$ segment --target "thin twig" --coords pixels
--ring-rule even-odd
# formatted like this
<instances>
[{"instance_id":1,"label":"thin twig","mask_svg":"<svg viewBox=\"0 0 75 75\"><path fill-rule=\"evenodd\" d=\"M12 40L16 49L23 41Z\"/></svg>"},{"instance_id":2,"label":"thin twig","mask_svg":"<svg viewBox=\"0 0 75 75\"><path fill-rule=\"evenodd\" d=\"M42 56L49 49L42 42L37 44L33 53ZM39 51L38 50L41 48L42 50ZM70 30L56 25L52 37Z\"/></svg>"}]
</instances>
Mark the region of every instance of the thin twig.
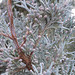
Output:
<instances>
[{"instance_id":1,"label":"thin twig","mask_svg":"<svg viewBox=\"0 0 75 75\"><path fill-rule=\"evenodd\" d=\"M17 72L21 71L21 70L26 68L26 66L24 67L18 68L18 70L14 71L14 73L13 74Z\"/></svg>"},{"instance_id":2,"label":"thin twig","mask_svg":"<svg viewBox=\"0 0 75 75\"><path fill-rule=\"evenodd\" d=\"M6 34L2 32L1 34L0 32L0 35L2 35L11 39L13 38L8 34Z\"/></svg>"},{"instance_id":3,"label":"thin twig","mask_svg":"<svg viewBox=\"0 0 75 75\"><path fill-rule=\"evenodd\" d=\"M25 36L24 40L20 46L21 47L24 45L26 41L26 37Z\"/></svg>"}]
</instances>

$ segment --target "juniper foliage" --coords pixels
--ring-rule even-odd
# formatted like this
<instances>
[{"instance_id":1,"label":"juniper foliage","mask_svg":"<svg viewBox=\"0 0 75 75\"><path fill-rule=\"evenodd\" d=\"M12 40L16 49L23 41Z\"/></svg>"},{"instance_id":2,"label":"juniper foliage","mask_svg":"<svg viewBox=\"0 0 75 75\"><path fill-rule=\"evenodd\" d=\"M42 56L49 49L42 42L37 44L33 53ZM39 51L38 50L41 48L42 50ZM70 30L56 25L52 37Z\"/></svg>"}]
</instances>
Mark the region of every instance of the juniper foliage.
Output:
<instances>
[{"instance_id":1,"label":"juniper foliage","mask_svg":"<svg viewBox=\"0 0 75 75\"><path fill-rule=\"evenodd\" d=\"M20 60L17 59L18 55L17 51L16 50L12 40L7 37L1 36L0 34L0 60L6 63L7 68L5 73L8 75L15 73L15 75L19 75L17 74L24 75L31 75L29 74L36 75L74 75L75 73L75 45L74 47L75 43L75 22L73 21L74 17L71 17L71 10L72 8L71 3L66 1L66 2L59 0L13 0L12 9L13 9L14 19L15 30L17 35L17 38L20 45L26 35L26 42L23 46L22 48L25 54L30 54L30 52L34 51L32 58L33 66L35 72L31 71L30 72L26 69L22 69L21 71L17 72L14 71L18 69L18 68L23 66L24 67L25 65L20 58ZM0 17L0 32L4 32L6 34L10 34L10 31L8 25L8 21L6 21L7 17L7 9ZM0 69L1 71L1 67Z\"/></svg>"}]
</instances>

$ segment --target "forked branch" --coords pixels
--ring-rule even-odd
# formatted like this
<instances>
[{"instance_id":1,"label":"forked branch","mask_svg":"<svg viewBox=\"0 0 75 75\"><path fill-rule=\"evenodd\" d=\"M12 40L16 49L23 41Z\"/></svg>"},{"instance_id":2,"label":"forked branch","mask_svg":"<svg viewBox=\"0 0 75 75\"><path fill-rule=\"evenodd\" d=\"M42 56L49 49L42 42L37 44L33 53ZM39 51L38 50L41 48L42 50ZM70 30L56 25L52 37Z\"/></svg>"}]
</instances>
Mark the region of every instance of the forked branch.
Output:
<instances>
[{"instance_id":1,"label":"forked branch","mask_svg":"<svg viewBox=\"0 0 75 75\"><path fill-rule=\"evenodd\" d=\"M26 68L29 70L33 70L32 65L31 57L32 53L31 52L30 56L25 55L18 43L16 35L15 28L13 22L13 18L12 5L11 7L12 3L11 5L11 0L8 0L8 13L10 25L9 28L10 26L11 35L13 39L13 41L15 45L19 55L19 58L23 60L21 61L26 64ZM26 41L27 40L24 40L24 44ZM21 45L22 47L22 44Z\"/></svg>"},{"instance_id":2,"label":"forked branch","mask_svg":"<svg viewBox=\"0 0 75 75\"><path fill-rule=\"evenodd\" d=\"M0 33L0 35L2 35L9 38L13 40L13 44L14 43L19 56L19 59L22 59L22 62L26 64L26 68L29 70L33 70L34 71L32 67L32 64L31 57L33 53L34 52L29 53L31 54L29 55L24 54L23 50L22 50L21 46L23 46L23 45L26 41L26 37L23 43L19 46L19 45L16 34L15 29L13 22L13 18L12 5L11 0L8 0L8 5L7 3L8 7L8 11L9 23L10 25L9 26L11 34L11 36L7 35L3 33Z\"/></svg>"}]
</instances>

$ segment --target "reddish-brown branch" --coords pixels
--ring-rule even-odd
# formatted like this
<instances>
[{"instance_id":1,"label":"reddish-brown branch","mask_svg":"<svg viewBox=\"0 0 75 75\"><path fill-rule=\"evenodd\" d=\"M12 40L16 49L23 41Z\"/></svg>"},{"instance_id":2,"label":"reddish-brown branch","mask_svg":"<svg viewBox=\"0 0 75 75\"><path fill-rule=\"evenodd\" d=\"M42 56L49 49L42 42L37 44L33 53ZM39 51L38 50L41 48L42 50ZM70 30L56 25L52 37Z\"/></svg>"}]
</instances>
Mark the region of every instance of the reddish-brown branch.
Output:
<instances>
[{"instance_id":1,"label":"reddish-brown branch","mask_svg":"<svg viewBox=\"0 0 75 75\"><path fill-rule=\"evenodd\" d=\"M0 49L0 52L3 52L3 49Z\"/></svg>"},{"instance_id":2,"label":"reddish-brown branch","mask_svg":"<svg viewBox=\"0 0 75 75\"><path fill-rule=\"evenodd\" d=\"M18 68L18 70L14 71L14 73L13 74L17 72L21 71L21 70L26 68L26 66L24 67Z\"/></svg>"},{"instance_id":3,"label":"reddish-brown branch","mask_svg":"<svg viewBox=\"0 0 75 75\"><path fill-rule=\"evenodd\" d=\"M26 64L26 68L29 70L33 70L34 71L32 67L31 55L34 53L32 51L31 54L29 56L25 55L23 51L22 50L22 49L19 45L18 43L16 34L15 29L13 22L13 18L12 5L11 7L12 3L11 5L11 0L8 0L8 11L9 23L10 23L9 27L11 32L11 36L7 35L3 33L0 34L1 35L8 37L12 39L14 44L15 44L15 46L19 55L19 59L22 59L22 62ZM22 44L20 45L23 46L23 45L26 41L26 38Z\"/></svg>"},{"instance_id":4,"label":"reddish-brown branch","mask_svg":"<svg viewBox=\"0 0 75 75\"><path fill-rule=\"evenodd\" d=\"M26 40L26 37L22 39L24 40L22 43L20 47L21 47L25 44Z\"/></svg>"},{"instance_id":5,"label":"reddish-brown branch","mask_svg":"<svg viewBox=\"0 0 75 75\"><path fill-rule=\"evenodd\" d=\"M34 51L33 50L30 54L30 58L31 57Z\"/></svg>"},{"instance_id":6,"label":"reddish-brown branch","mask_svg":"<svg viewBox=\"0 0 75 75\"><path fill-rule=\"evenodd\" d=\"M23 43L21 45L20 47L17 40L17 38L14 25L13 22L13 15L11 3L11 0L8 0L8 10L9 24L10 24L9 27L11 32L11 36L9 36L9 35L4 33L0 33L0 35L2 35L9 38L13 40L13 44L14 43L16 48L19 55L19 59L22 59L22 62L26 64L26 68L29 70L33 70L34 71L32 67L32 64L31 57L33 53L32 51L30 54L31 55L25 55L23 51L22 50L21 46L24 46L22 45L26 42L26 38L25 38Z\"/></svg>"},{"instance_id":7,"label":"reddish-brown branch","mask_svg":"<svg viewBox=\"0 0 75 75\"><path fill-rule=\"evenodd\" d=\"M12 3L11 5L11 0L8 0L8 13L9 21L10 25L9 25L11 33L11 35L13 39L13 41L15 45L18 52L18 53L22 51L23 50L18 48L20 48L17 40L15 29L13 22L13 17L12 6L11 7Z\"/></svg>"},{"instance_id":8,"label":"reddish-brown branch","mask_svg":"<svg viewBox=\"0 0 75 75\"><path fill-rule=\"evenodd\" d=\"M9 35L2 32L1 34L0 32L0 35L2 35L11 39L13 38Z\"/></svg>"}]
</instances>

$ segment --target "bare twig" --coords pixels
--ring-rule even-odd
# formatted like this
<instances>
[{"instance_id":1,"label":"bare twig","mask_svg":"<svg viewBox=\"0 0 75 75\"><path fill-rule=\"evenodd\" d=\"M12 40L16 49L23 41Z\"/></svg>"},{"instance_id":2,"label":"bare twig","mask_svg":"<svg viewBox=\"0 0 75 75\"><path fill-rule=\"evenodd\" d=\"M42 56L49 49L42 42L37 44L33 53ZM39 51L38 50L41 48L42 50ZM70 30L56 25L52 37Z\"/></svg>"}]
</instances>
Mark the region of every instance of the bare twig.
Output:
<instances>
[{"instance_id":1,"label":"bare twig","mask_svg":"<svg viewBox=\"0 0 75 75\"><path fill-rule=\"evenodd\" d=\"M26 65L25 67L21 67L19 68L15 71L14 72L13 74L17 72L21 71L21 70L26 68Z\"/></svg>"},{"instance_id":2,"label":"bare twig","mask_svg":"<svg viewBox=\"0 0 75 75\"><path fill-rule=\"evenodd\" d=\"M0 32L0 35L2 35L11 39L13 38L8 34L6 34L2 32L1 34Z\"/></svg>"},{"instance_id":3,"label":"bare twig","mask_svg":"<svg viewBox=\"0 0 75 75\"><path fill-rule=\"evenodd\" d=\"M21 45L20 47L21 47L25 44L26 40L26 37L24 37L23 40L24 40Z\"/></svg>"}]
</instances>

